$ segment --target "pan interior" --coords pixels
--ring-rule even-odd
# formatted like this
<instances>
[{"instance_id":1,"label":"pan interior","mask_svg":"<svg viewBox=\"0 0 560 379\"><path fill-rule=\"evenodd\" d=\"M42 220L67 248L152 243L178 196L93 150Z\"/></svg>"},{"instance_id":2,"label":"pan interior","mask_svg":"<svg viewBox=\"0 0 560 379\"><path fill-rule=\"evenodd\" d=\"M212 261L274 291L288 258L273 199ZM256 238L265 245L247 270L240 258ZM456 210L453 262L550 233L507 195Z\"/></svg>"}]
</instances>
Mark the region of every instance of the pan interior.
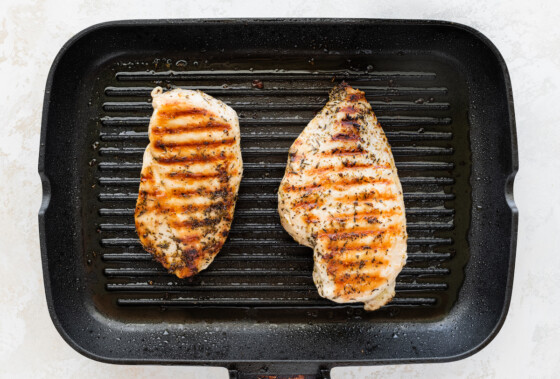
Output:
<instances>
[{"instance_id":1,"label":"pan interior","mask_svg":"<svg viewBox=\"0 0 560 379\"><path fill-rule=\"evenodd\" d=\"M88 100L91 106L87 140L80 165L86 173L81 187L82 216L87 242L84 258L93 277L91 287L95 308L119 320L145 322L159 320L184 322L190 319L213 317L251 317L276 321L294 321L294 314L325 319L345 319L349 316L371 319L429 319L441 317L452 307L462 280L462 269L468 259L467 234L470 222L469 142L464 83L452 68L429 57L404 58L354 55L331 56L327 53L291 57L281 61L268 57L246 59L209 51L190 55L122 57L105 63L97 72L97 80ZM398 279L396 297L387 307L375 313L365 313L360 305L338 305L319 297L312 281L312 250L296 244L280 225L277 209L277 189L284 172L289 147L305 126L325 104L330 87L343 80L365 92L390 141L405 194L409 238L408 263ZM240 119L244 173L232 227L227 241L210 268L191 279L181 280L168 273L143 250L135 233L133 212L137 197L142 155L148 141L147 129L151 113L150 90L158 85L168 88L199 89L227 103L237 111ZM228 307L228 312L209 310Z\"/></svg>"}]
</instances>

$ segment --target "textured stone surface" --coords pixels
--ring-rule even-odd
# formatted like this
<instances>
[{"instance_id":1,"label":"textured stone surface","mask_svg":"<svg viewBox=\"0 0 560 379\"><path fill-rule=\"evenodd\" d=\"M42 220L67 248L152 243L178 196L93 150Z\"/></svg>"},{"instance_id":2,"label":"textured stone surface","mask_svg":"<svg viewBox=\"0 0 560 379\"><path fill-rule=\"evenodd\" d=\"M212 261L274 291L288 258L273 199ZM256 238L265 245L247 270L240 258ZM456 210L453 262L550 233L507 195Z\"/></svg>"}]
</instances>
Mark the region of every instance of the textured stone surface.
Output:
<instances>
[{"instance_id":1,"label":"textured stone surface","mask_svg":"<svg viewBox=\"0 0 560 379\"><path fill-rule=\"evenodd\" d=\"M494 42L507 61L513 84L521 168L515 183L515 196L520 212L518 248L513 297L508 317L500 334L480 353L459 362L440 364L341 368L333 370L332 378L425 378L526 377L547 378L558 377L560 349L560 254L555 250L560 244L560 202L557 192L560 188L560 117L555 105L560 98L560 6L554 1L407 1L353 2L317 1L208 1L199 2L177 1L140 2L136 1L108 1L2 0L0 16L0 80L5 92L0 109L2 136L0 140L0 203L2 207L0 249L2 256L0 298L0 375L7 378L24 377L74 377L85 374L92 378L150 377L167 378L227 378L226 370L215 368L133 366L108 365L90 360L73 351L56 332L48 315L43 288L38 239L37 214L41 199L41 187L37 170L40 124L44 86L50 65L59 49L73 34L95 23L119 19L180 17L184 18L261 17L349 17L439 19L463 23L478 29Z\"/></svg>"}]
</instances>

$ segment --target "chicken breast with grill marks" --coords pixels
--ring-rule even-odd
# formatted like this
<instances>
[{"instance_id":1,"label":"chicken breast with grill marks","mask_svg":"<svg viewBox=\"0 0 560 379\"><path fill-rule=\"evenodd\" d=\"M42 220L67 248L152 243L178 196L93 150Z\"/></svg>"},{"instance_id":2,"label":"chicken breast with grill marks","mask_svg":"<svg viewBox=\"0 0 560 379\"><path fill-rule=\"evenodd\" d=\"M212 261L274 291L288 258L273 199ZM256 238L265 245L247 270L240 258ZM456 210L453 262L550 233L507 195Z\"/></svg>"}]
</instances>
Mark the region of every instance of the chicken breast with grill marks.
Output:
<instances>
[{"instance_id":1,"label":"chicken breast with grill marks","mask_svg":"<svg viewBox=\"0 0 560 379\"><path fill-rule=\"evenodd\" d=\"M366 310L375 310L389 302L394 297L396 277L406 263L407 239L405 212L403 194L391 150L385 135L362 91L356 90L343 83L331 91L329 101L319 114L311 121L290 148L287 168L279 189L279 211L282 224L295 240L314 249L314 263L313 279L321 296L339 303L364 302Z\"/></svg>"},{"instance_id":2,"label":"chicken breast with grill marks","mask_svg":"<svg viewBox=\"0 0 560 379\"><path fill-rule=\"evenodd\" d=\"M164 93L158 86L152 92L154 110L149 127L149 143L144 154L139 195L135 211L136 229L145 250L149 252L168 270L181 278L190 277L207 268L221 249L229 232L242 173L242 161L240 147L240 132L237 113L224 103L199 91L177 89Z\"/></svg>"}]
</instances>

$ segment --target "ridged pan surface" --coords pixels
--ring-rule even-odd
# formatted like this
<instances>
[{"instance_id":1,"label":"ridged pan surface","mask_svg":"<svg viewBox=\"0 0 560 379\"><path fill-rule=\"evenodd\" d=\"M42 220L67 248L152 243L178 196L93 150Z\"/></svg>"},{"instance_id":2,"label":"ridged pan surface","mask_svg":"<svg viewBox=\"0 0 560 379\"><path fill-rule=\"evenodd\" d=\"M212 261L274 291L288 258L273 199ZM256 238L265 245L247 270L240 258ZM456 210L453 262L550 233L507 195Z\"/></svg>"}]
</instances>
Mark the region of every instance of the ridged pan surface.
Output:
<instances>
[{"instance_id":1,"label":"ridged pan surface","mask_svg":"<svg viewBox=\"0 0 560 379\"><path fill-rule=\"evenodd\" d=\"M302 361L309 372L339 364L445 359L471 351L484 342L501 319L509 297L515 221L510 188L516 164L512 110L507 73L492 46L472 31L445 23L373 21L294 20L283 21L129 22L109 23L84 32L70 43L56 60L48 84L43 128L41 168L46 185L41 218L41 232L47 294L57 325L75 347L92 357L115 362L151 362L217 364L246 371L238 361ZM408 263L397 280L397 297L379 311L367 313L358 305L335 304L319 296L312 280L312 250L295 243L280 225L277 209L277 190L286 165L288 149L305 126L324 105L333 85L343 80L365 92L391 144L404 192L408 226ZM169 274L142 249L134 228L134 210L151 111L150 92L154 87L200 89L230 105L239 114L244 173L229 238L209 269L185 281ZM479 57L462 59L466 48ZM290 366L279 363L274 372ZM70 322L77 317L80 328Z\"/></svg>"}]
</instances>

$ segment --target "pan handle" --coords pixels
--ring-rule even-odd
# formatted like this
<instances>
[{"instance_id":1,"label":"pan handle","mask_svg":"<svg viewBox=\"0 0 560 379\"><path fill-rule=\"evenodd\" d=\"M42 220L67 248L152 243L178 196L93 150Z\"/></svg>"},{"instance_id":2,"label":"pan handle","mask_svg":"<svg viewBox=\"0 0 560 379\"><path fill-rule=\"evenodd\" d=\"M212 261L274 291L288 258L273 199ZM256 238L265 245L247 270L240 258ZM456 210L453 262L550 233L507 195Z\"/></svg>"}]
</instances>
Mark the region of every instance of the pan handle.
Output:
<instances>
[{"instance_id":1,"label":"pan handle","mask_svg":"<svg viewBox=\"0 0 560 379\"><path fill-rule=\"evenodd\" d=\"M230 379L330 379L330 369L320 369L318 373L314 374L275 374L271 373L255 372L251 373L239 371L235 369L229 369L229 373Z\"/></svg>"}]
</instances>

